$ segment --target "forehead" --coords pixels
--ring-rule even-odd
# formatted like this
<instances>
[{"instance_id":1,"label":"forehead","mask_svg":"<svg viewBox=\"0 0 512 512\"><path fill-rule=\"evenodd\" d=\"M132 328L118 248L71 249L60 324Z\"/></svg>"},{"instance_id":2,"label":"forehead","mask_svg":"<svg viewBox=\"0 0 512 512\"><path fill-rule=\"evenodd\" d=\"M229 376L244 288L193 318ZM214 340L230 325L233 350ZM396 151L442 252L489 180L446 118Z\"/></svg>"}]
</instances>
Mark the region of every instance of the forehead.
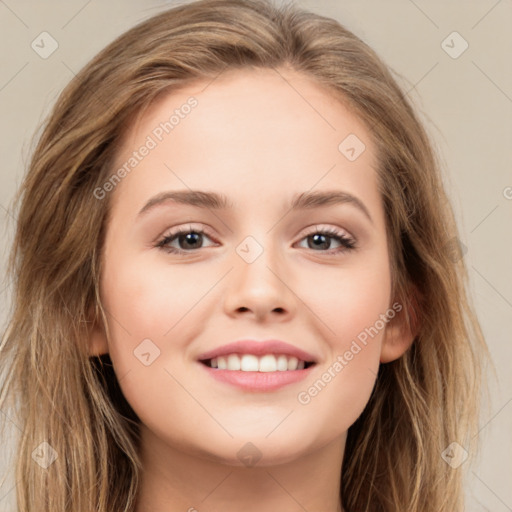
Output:
<instances>
[{"instance_id":1,"label":"forehead","mask_svg":"<svg viewBox=\"0 0 512 512\"><path fill-rule=\"evenodd\" d=\"M178 137L187 125L193 125L194 129L215 120L219 131L243 126L246 131L230 134L236 137L229 140L233 143L247 135L248 123L258 127L266 123L266 129L262 136L272 131L272 137L267 137L266 142L274 138L280 127L289 129L278 142L286 140L291 144L300 134L318 132L325 136L336 134L334 140L346 130L357 132L361 138L368 139L364 123L348 107L342 96L317 83L310 77L291 69L252 68L225 71L210 79L204 79L182 86L171 92L162 92L137 122L129 130L125 139L124 149L134 146L138 135L149 134L158 129L159 124L171 120L172 137L166 130L163 136L170 142ZM192 109L187 104L193 97L196 104ZM185 118L189 119L186 123L182 122Z\"/></svg>"},{"instance_id":2,"label":"forehead","mask_svg":"<svg viewBox=\"0 0 512 512\"><path fill-rule=\"evenodd\" d=\"M372 201L376 199L376 161L372 143L363 122L329 91L302 74L286 69L250 69L225 72L213 79L193 83L158 98L129 130L116 160L116 168L126 165L136 149L151 145L151 150L131 168L129 174L116 188L115 195L137 194L146 196L164 188L179 189L185 188L221 190L227 195L267 197L288 191L292 194L315 188L330 188L343 185Z\"/></svg>"}]
</instances>

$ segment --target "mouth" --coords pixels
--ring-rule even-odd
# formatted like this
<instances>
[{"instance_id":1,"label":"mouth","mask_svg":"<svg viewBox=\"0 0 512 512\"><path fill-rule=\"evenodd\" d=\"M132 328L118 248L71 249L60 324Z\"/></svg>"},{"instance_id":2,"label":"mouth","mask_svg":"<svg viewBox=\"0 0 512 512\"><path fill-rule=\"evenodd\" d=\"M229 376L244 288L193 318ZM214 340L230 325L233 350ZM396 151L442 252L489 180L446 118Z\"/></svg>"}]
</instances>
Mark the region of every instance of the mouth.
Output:
<instances>
[{"instance_id":1,"label":"mouth","mask_svg":"<svg viewBox=\"0 0 512 512\"><path fill-rule=\"evenodd\" d=\"M246 392L271 392L296 384L309 376L319 362L314 355L289 343L279 340L267 340L263 341L251 340L239 340L216 348L197 356L197 360L200 365L209 376L222 384L237 388Z\"/></svg>"},{"instance_id":2,"label":"mouth","mask_svg":"<svg viewBox=\"0 0 512 512\"><path fill-rule=\"evenodd\" d=\"M253 372L289 372L307 369L316 364L315 362L303 360L296 357L283 354L265 354L260 356L253 354L240 354L234 353L226 355L200 360L199 362L212 369L232 371Z\"/></svg>"}]
</instances>

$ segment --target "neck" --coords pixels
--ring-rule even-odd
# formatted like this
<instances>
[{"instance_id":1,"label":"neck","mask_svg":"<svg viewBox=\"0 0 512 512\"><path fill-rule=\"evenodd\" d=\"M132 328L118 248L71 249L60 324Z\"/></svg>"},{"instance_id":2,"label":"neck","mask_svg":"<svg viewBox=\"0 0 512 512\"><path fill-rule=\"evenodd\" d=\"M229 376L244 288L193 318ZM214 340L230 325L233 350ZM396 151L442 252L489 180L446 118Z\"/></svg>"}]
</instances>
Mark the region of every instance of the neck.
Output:
<instances>
[{"instance_id":1,"label":"neck","mask_svg":"<svg viewBox=\"0 0 512 512\"><path fill-rule=\"evenodd\" d=\"M243 510L247 512L259 512L263 510L278 510L282 512L303 512L307 510L321 510L327 512L343 512L340 502L341 467L346 437L338 438L316 451L302 455L287 463L262 465L258 462L253 466L235 466L215 460L211 460L168 445L142 425L141 431L142 447L141 453L144 470L135 512L197 512L221 510L227 512Z\"/></svg>"}]
</instances>

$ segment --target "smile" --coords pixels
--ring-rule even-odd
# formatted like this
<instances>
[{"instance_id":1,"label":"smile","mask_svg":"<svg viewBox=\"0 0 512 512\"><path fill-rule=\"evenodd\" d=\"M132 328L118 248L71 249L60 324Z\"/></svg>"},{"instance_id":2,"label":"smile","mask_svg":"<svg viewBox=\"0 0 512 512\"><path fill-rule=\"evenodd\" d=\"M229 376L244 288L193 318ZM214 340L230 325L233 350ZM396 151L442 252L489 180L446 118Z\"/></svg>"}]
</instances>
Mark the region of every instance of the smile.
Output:
<instances>
[{"instance_id":1,"label":"smile","mask_svg":"<svg viewBox=\"0 0 512 512\"><path fill-rule=\"evenodd\" d=\"M304 380L314 369L317 363L300 360L295 356L267 354L259 356L252 354L229 354L199 361L201 367L215 380L225 385L236 388L246 392L272 392Z\"/></svg>"},{"instance_id":2,"label":"smile","mask_svg":"<svg viewBox=\"0 0 512 512\"><path fill-rule=\"evenodd\" d=\"M252 372L260 372L293 371L305 369L315 363L301 360L294 356L267 354L260 356L252 354L230 354L225 356L221 356L201 361L202 363L211 368L216 368L220 370Z\"/></svg>"}]
</instances>

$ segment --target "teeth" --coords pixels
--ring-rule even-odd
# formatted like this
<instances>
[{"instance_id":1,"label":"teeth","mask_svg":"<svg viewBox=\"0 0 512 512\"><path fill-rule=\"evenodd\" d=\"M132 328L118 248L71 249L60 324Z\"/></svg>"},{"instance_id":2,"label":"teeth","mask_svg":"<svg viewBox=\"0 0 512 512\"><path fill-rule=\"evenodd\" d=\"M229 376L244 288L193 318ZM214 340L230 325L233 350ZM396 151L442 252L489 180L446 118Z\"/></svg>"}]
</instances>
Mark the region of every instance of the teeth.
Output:
<instances>
[{"instance_id":1,"label":"teeth","mask_svg":"<svg viewBox=\"0 0 512 512\"><path fill-rule=\"evenodd\" d=\"M288 359L288 370L296 370L298 365L298 359L295 357L291 357L289 358Z\"/></svg>"},{"instance_id":2,"label":"teeth","mask_svg":"<svg viewBox=\"0 0 512 512\"><path fill-rule=\"evenodd\" d=\"M305 362L293 356L267 354L260 357L250 354L245 354L241 355L235 354L230 354L227 356L221 356L211 359L210 364L212 368L217 368L223 370L256 372L254 371L264 372L287 371L300 370L305 368Z\"/></svg>"},{"instance_id":3,"label":"teeth","mask_svg":"<svg viewBox=\"0 0 512 512\"><path fill-rule=\"evenodd\" d=\"M228 356L227 361L227 369L232 370L240 370L241 368L241 362L239 357L235 354L232 354Z\"/></svg>"},{"instance_id":4,"label":"teeth","mask_svg":"<svg viewBox=\"0 0 512 512\"><path fill-rule=\"evenodd\" d=\"M275 356L273 355L264 355L264 356L260 358L259 365L259 371L264 372L273 372L277 371L277 361Z\"/></svg>"},{"instance_id":5,"label":"teeth","mask_svg":"<svg viewBox=\"0 0 512 512\"><path fill-rule=\"evenodd\" d=\"M280 371L284 371L288 370L288 358L284 355L279 355L277 359L277 370Z\"/></svg>"},{"instance_id":6,"label":"teeth","mask_svg":"<svg viewBox=\"0 0 512 512\"><path fill-rule=\"evenodd\" d=\"M237 354L228 356L228 359L233 358L238 361L238 365L230 367L228 366L227 370L231 370L254 371L259 371L259 361L257 356L253 355L244 355L240 358Z\"/></svg>"}]
</instances>

